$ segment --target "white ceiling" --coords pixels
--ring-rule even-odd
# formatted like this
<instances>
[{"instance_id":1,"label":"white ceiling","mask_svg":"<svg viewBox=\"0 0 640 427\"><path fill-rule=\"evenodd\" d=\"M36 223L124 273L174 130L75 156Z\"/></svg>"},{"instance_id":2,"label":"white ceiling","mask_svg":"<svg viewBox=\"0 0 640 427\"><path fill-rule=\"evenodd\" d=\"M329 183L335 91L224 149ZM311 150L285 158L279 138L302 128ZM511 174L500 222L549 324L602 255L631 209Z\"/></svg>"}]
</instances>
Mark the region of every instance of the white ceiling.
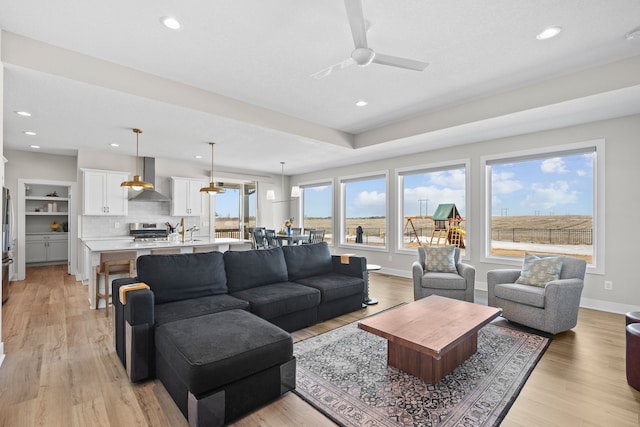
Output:
<instances>
[{"instance_id":1,"label":"white ceiling","mask_svg":"<svg viewBox=\"0 0 640 427\"><path fill-rule=\"evenodd\" d=\"M379 65L336 69L320 81L310 75L349 58L353 45L343 0L193 0L186 2L155 0L93 2L89 1L0 0L0 28L4 29L2 55L4 66L4 146L11 149L30 150L29 144L39 144L43 153L73 154L77 150L112 151L135 155L134 126L144 129L140 139L140 155L192 161L207 165L210 161L209 140L216 140L216 163L221 169L280 173L280 161L286 161L289 175L441 147L631 114L640 113L638 79L630 78L628 83L583 84L581 89L560 96L549 89L564 81L568 92L573 81L594 82L607 64L640 56L640 39L628 40L624 35L640 26L640 0L495 0L401 1L363 0L369 44L376 51L431 63L423 73ZM549 25L561 26L564 30L555 40L539 41L534 36ZM161 16L176 16L184 26L177 32L160 25ZM30 119L15 115L17 109L32 112ZM360 98L370 102L365 108L354 106ZM23 134L26 129L39 132L34 138ZM527 99L520 105L512 99L519 95ZM465 113L465 106L477 106L472 114ZM492 108L480 108L489 98ZM120 148L109 147L110 142L119 142Z\"/></svg>"}]
</instances>

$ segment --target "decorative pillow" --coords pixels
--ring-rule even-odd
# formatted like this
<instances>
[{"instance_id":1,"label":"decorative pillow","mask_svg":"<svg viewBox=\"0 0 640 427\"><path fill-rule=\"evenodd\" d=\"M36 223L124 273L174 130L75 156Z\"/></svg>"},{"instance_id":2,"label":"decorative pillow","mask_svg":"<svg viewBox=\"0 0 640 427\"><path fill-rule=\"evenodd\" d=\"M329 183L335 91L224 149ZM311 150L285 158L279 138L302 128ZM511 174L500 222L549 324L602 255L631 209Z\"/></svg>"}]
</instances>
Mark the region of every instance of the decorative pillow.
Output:
<instances>
[{"instance_id":1,"label":"decorative pillow","mask_svg":"<svg viewBox=\"0 0 640 427\"><path fill-rule=\"evenodd\" d=\"M525 253L523 265L520 277L516 281L515 283L544 287L548 281L558 280L562 266L562 258L558 257L540 257L533 254Z\"/></svg>"},{"instance_id":2,"label":"decorative pillow","mask_svg":"<svg viewBox=\"0 0 640 427\"><path fill-rule=\"evenodd\" d=\"M451 245L449 246L434 247L430 246L426 246L426 270L436 272L448 272L457 273L455 262L455 250L456 246Z\"/></svg>"}]
</instances>

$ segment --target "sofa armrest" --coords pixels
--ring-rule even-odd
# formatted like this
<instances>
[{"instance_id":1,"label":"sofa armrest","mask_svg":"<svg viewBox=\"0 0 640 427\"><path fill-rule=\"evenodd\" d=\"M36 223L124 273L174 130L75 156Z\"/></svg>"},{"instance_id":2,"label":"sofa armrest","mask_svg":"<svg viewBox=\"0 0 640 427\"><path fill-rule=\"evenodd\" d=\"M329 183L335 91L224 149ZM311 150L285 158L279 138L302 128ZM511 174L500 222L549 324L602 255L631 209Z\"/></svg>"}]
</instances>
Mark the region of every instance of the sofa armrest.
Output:
<instances>
[{"instance_id":1,"label":"sofa armrest","mask_svg":"<svg viewBox=\"0 0 640 427\"><path fill-rule=\"evenodd\" d=\"M475 268L471 265L464 263L457 263L456 266L459 275L464 278L466 283L465 298L466 301L474 301L475 283Z\"/></svg>"},{"instance_id":2,"label":"sofa armrest","mask_svg":"<svg viewBox=\"0 0 640 427\"><path fill-rule=\"evenodd\" d=\"M118 297L120 287L139 282L139 281L136 277L132 278L129 277L125 278L114 279L112 282L112 302L114 309L114 337L116 352L124 367L125 365L125 348L124 344L125 332L124 307L120 302Z\"/></svg>"},{"instance_id":3,"label":"sofa armrest","mask_svg":"<svg viewBox=\"0 0 640 427\"><path fill-rule=\"evenodd\" d=\"M422 280L424 273L424 269L423 264L415 260L412 265L413 288L414 290L414 300L418 300L421 294Z\"/></svg>"},{"instance_id":4,"label":"sofa armrest","mask_svg":"<svg viewBox=\"0 0 640 427\"><path fill-rule=\"evenodd\" d=\"M120 288L138 282L138 278L114 279L112 289L112 297L115 310L115 331L116 351L132 382L143 380L153 376L154 368L154 353L153 330L155 319L154 313L155 301L153 292L149 289L140 289L126 292L126 305L120 298Z\"/></svg>"},{"instance_id":5,"label":"sofa armrest","mask_svg":"<svg viewBox=\"0 0 640 427\"><path fill-rule=\"evenodd\" d=\"M367 262L365 257L352 256L348 256L348 263L342 263L347 258L344 256L336 255L332 255L332 264L333 272L359 278L366 280L367 267Z\"/></svg>"},{"instance_id":6,"label":"sofa armrest","mask_svg":"<svg viewBox=\"0 0 640 427\"><path fill-rule=\"evenodd\" d=\"M582 290L583 292L584 283L582 279L574 278L569 279L560 279L548 282L545 287L545 322L546 330L553 333L559 332L573 328L577 324L577 320Z\"/></svg>"},{"instance_id":7,"label":"sofa armrest","mask_svg":"<svg viewBox=\"0 0 640 427\"><path fill-rule=\"evenodd\" d=\"M141 381L154 376L155 357L154 340L154 305L155 301L153 292L149 289L141 289L128 292L126 298L126 304L124 305L125 351L125 367L128 375L131 382Z\"/></svg>"}]
</instances>

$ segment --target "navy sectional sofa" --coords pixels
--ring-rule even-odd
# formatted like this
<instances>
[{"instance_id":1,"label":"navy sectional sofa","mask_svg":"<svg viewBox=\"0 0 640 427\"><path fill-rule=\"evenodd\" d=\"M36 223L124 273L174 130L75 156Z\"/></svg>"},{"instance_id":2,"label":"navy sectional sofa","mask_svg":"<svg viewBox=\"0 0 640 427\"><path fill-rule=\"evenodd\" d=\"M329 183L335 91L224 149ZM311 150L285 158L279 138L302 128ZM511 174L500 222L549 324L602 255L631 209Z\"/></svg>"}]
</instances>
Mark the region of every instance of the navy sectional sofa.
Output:
<instances>
[{"instance_id":1,"label":"navy sectional sofa","mask_svg":"<svg viewBox=\"0 0 640 427\"><path fill-rule=\"evenodd\" d=\"M326 242L314 244L289 246L264 250L216 252L170 255L144 255L137 258L137 277L114 280L112 284L115 325L115 350L132 382L157 377L162 381L180 409L192 425L221 425L269 401L295 387L295 360L290 332L362 308L366 277L366 258L331 256ZM120 289L141 281L150 288L130 291L120 300Z\"/></svg>"}]
</instances>

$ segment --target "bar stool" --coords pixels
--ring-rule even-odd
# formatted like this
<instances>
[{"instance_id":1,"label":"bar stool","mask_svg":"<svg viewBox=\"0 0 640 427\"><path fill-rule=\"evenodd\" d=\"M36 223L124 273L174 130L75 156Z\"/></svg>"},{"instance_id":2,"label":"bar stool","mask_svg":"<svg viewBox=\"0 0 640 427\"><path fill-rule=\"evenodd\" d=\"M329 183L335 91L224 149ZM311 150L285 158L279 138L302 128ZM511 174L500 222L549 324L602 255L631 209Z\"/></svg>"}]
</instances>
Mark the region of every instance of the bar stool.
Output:
<instances>
[{"instance_id":1,"label":"bar stool","mask_svg":"<svg viewBox=\"0 0 640 427\"><path fill-rule=\"evenodd\" d=\"M118 275L127 274L131 277L134 277L135 263L138 251L132 250L127 251L120 251L102 252L100 255L100 263L96 268L95 297L96 295L96 309L99 309L99 303L101 299L105 299L105 316L109 316L109 300L111 296L111 289L109 275ZM104 293L100 293L100 277L104 275Z\"/></svg>"},{"instance_id":2,"label":"bar stool","mask_svg":"<svg viewBox=\"0 0 640 427\"><path fill-rule=\"evenodd\" d=\"M193 253L213 252L218 250L218 247L214 245L206 245L202 246L194 246L193 249Z\"/></svg>"},{"instance_id":3,"label":"bar stool","mask_svg":"<svg viewBox=\"0 0 640 427\"><path fill-rule=\"evenodd\" d=\"M174 248L154 248L150 249L150 253L151 255L170 254L180 254L182 250L178 247Z\"/></svg>"}]
</instances>

